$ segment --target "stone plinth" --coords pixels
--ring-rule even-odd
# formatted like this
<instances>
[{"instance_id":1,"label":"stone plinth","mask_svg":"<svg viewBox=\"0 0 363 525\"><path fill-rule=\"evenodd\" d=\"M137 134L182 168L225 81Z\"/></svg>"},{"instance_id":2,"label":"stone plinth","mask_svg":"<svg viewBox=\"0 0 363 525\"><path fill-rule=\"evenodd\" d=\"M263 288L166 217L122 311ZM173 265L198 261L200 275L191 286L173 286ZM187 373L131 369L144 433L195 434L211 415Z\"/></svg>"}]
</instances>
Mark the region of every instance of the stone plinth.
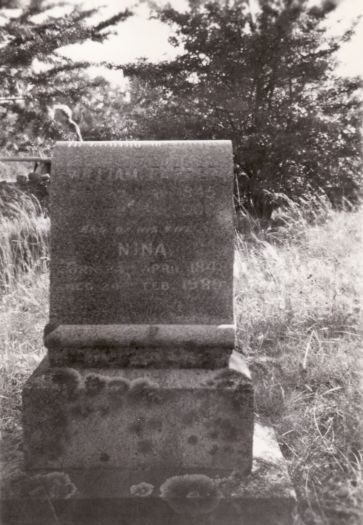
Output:
<instances>
[{"instance_id":1,"label":"stone plinth","mask_svg":"<svg viewBox=\"0 0 363 525\"><path fill-rule=\"evenodd\" d=\"M110 369L54 368L44 362L28 381L23 392L26 465L31 469L52 469L61 470L73 468L82 469L108 467L133 470L144 469L197 471L203 468L217 471L236 470L243 476L250 471L252 462L253 406L253 395L251 381L243 360L237 353L233 353L228 367L217 369L197 369L115 368Z\"/></svg>"},{"instance_id":2,"label":"stone plinth","mask_svg":"<svg viewBox=\"0 0 363 525\"><path fill-rule=\"evenodd\" d=\"M35 471L28 475L10 480L2 487L1 525L48 525L53 522L62 525L148 525L293 525L296 508L296 496L288 474L287 468L271 428L256 422L254 432L253 468L249 476L240 478L236 471L226 470L218 475L213 469L196 469L191 473L180 469L176 472L164 469L140 470L116 469L100 467L95 469L76 469L64 471Z\"/></svg>"}]
</instances>

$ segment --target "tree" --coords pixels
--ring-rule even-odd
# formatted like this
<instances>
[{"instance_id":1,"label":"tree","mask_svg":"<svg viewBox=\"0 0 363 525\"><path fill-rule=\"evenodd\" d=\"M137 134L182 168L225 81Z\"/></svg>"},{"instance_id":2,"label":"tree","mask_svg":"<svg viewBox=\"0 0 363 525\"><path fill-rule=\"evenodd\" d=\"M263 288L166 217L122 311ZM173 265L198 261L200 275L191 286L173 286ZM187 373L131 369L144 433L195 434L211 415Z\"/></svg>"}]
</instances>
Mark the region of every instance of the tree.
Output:
<instances>
[{"instance_id":1,"label":"tree","mask_svg":"<svg viewBox=\"0 0 363 525\"><path fill-rule=\"evenodd\" d=\"M135 133L136 119L135 115L131 118L131 114L135 112L135 105L133 102L131 111L126 88L111 86L103 77L95 79L98 85L92 89L92 94L88 97L84 97L75 105L74 109L83 134L84 140L123 140L133 138Z\"/></svg>"},{"instance_id":2,"label":"tree","mask_svg":"<svg viewBox=\"0 0 363 525\"><path fill-rule=\"evenodd\" d=\"M27 7L22 8L20 15L10 18L4 15L5 23L0 26L0 114L6 125L6 130L0 134L0 147L11 146L25 150L35 147L42 148L50 144L50 139L60 138L61 128L50 118L49 107L56 103L74 105L85 96L89 97L93 89L101 83L100 79L93 80L83 71L90 65L85 62L74 62L61 54L61 48L67 45L91 41L102 42L110 33L111 28L132 14L126 9L111 17L95 24L89 21L97 10L74 8L70 13L55 17L43 0L31 0ZM14 7L15 2L5 2L5 6ZM37 71L33 66L37 63L42 65Z\"/></svg>"},{"instance_id":3,"label":"tree","mask_svg":"<svg viewBox=\"0 0 363 525\"><path fill-rule=\"evenodd\" d=\"M320 7L309 7L307 1L283 0L263 0L256 16L252 16L247 0L201 2L190 0L190 11L181 13L169 7L157 11L155 16L175 29L170 42L183 51L173 60L153 65L145 61L125 66L124 73L131 78L132 92L136 98L143 92L141 105L147 118L139 128L139 136L157 139L229 139L233 140L236 178L236 194L241 205L260 215L270 215L277 195L283 193L294 199L310 190L324 189L334 203L339 203L343 195L354 200L357 194L361 164L360 141L359 79L346 80L334 76L334 56L342 42L350 38L351 30L340 39L327 37L321 24L335 5L327 1Z\"/></svg>"}]
</instances>

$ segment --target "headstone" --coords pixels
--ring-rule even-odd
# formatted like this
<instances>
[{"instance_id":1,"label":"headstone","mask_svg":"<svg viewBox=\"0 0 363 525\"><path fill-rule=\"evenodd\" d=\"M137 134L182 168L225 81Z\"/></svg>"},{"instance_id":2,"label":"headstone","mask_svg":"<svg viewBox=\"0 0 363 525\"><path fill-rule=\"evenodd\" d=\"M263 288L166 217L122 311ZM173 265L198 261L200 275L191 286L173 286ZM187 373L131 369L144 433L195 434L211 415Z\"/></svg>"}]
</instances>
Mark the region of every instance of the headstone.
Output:
<instances>
[{"instance_id":1,"label":"headstone","mask_svg":"<svg viewBox=\"0 0 363 525\"><path fill-rule=\"evenodd\" d=\"M270 455L260 446L261 469L251 475L254 483L248 489L252 463L254 416L252 383L243 357L234 350L233 291L232 148L228 141L167 142L61 143L56 146L51 179L51 264L50 321L44 333L49 355L27 382L23 391L25 463L29 471L67 476L67 486L63 488L64 522L108 524L120 519L126 525L162 525L200 523L263 525L268 517L271 523L288 525L293 499L278 458L271 463L272 487L265 459ZM77 501L64 506L71 486ZM263 489L263 506L259 495L253 498L250 494Z\"/></svg>"},{"instance_id":2,"label":"headstone","mask_svg":"<svg viewBox=\"0 0 363 525\"><path fill-rule=\"evenodd\" d=\"M230 142L226 141L184 142L65 143L56 147L51 190L52 210L51 295L50 316L51 322L62 324L233 324L233 270L234 236L232 213L232 194L233 168Z\"/></svg>"},{"instance_id":3,"label":"headstone","mask_svg":"<svg viewBox=\"0 0 363 525\"><path fill-rule=\"evenodd\" d=\"M62 143L56 147L53 164L51 192L52 226L50 308L50 326L53 334L46 340L53 363L67 362L67 348L73 345L72 360L82 347L97 347L98 351L91 354L94 359L106 360L100 349L105 346L119 349L109 361L125 365L125 355L119 352L121 347L129 349L131 344L143 347L189 347L174 362L195 360L198 354L190 355L190 347L203 346L204 359L214 360L209 356L208 348L218 347L220 360L223 356L221 348L226 347L229 354L234 344L233 297L233 272L234 232L232 210L233 165L230 141L165 141L167 142ZM79 358L87 361L87 353ZM150 352L145 361L150 364Z\"/></svg>"}]
</instances>

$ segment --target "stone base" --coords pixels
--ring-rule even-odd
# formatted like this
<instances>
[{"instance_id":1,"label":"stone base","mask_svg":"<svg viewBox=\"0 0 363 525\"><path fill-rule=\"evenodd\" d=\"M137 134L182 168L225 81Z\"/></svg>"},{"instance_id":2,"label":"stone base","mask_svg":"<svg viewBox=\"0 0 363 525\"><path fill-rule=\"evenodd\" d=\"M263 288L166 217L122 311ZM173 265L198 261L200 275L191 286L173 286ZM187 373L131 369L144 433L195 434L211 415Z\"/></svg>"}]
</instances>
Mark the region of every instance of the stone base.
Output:
<instances>
[{"instance_id":1,"label":"stone base","mask_svg":"<svg viewBox=\"0 0 363 525\"><path fill-rule=\"evenodd\" d=\"M278 446L271 430L259 424L254 429L252 384L242 356L233 351L228 367L214 369L162 369L122 368L92 369L51 367L46 359L26 383L23 393L25 475L12 478L3 494L3 525L156 525L291 525L295 499L294 493ZM252 443L254 448L252 473Z\"/></svg>"},{"instance_id":2,"label":"stone base","mask_svg":"<svg viewBox=\"0 0 363 525\"><path fill-rule=\"evenodd\" d=\"M70 469L119 468L132 471L144 469L173 472L208 469L218 472L237 470L242 476L250 472L252 463L253 418L253 391L247 368L241 355L233 351L228 367L217 369L158 369L122 368L108 369L60 368L50 367L45 360L27 382L23 391L24 452L27 468L59 470Z\"/></svg>"},{"instance_id":3,"label":"stone base","mask_svg":"<svg viewBox=\"0 0 363 525\"><path fill-rule=\"evenodd\" d=\"M294 521L296 498L284 461L272 430L258 423L255 427L252 471L248 476L240 477L237 472L226 472L224 476L207 469L202 470L171 472L156 470L141 470L132 472L122 469L104 468L80 470L72 469L61 472L32 473L10 483L3 492L1 523L5 525L133 525L292 525Z\"/></svg>"}]
</instances>

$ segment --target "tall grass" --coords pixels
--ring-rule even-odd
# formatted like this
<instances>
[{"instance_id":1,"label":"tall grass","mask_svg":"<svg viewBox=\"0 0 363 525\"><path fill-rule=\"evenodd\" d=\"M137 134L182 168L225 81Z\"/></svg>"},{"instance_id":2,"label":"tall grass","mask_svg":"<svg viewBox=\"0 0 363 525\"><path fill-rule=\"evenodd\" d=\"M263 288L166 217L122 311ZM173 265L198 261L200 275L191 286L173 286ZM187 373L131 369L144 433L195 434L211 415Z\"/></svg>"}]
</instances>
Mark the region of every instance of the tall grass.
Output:
<instances>
[{"instance_id":1,"label":"tall grass","mask_svg":"<svg viewBox=\"0 0 363 525\"><path fill-rule=\"evenodd\" d=\"M361 387L363 358L361 354L361 302L363 287L362 242L363 212L336 212L323 200L321 206L294 206L283 212L284 220L277 229L259 230L254 226L250 234L239 238L238 247L237 308L239 345L246 352L255 380L257 413L269 418L276 429L281 447L289 462L290 470L298 495L301 523L307 525L334 524L361 524L360 511L362 500L361 465L362 455L362 396Z\"/></svg>"},{"instance_id":2,"label":"tall grass","mask_svg":"<svg viewBox=\"0 0 363 525\"><path fill-rule=\"evenodd\" d=\"M276 214L273 225L267 228L251 217L244 216L243 233L238 239L236 289L236 310L239 346L246 354L254 377L257 413L270 419L275 428L298 495L300 517L297 523L307 525L356 525L360 524L362 435L361 418L362 396L360 388L362 362L360 341L361 299L363 289L362 234L363 210L335 212L322 195L290 206ZM10 436L14 451L21 445L21 390L24 382L44 354L42 343L42 330L47 320L48 300L48 278L46 267L48 236L48 221L39 215L20 210L13 220L3 219L1 231L1 258L0 271L3 293L0 304L0 335L3 342L0 356L2 392L1 428ZM12 455L21 463L21 451ZM11 459L10 469L18 468Z\"/></svg>"},{"instance_id":3,"label":"tall grass","mask_svg":"<svg viewBox=\"0 0 363 525\"><path fill-rule=\"evenodd\" d=\"M16 282L27 272L43 271L47 268L49 236L49 219L43 216L37 201L18 191L10 193L8 189L4 191L7 186L2 186L0 194L0 293L8 292L12 290Z\"/></svg>"},{"instance_id":4,"label":"tall grass","mask_svg":"<svg viewBox=\"0 0 363 525\"><path fill-rule=\"evenodd\" d=\"M25 381L30 375L45 354L45 349L43 345L43 329L48 320L48 293L49 281L47 272L27 271L12 287L0 300L0 339L1 343L0 352L0 431L10 432L11 439L21 441L21 392Z\"/></svg>"},{"instance_id":5,"label":"tall grass","mask_svg":"<svg viewBox=\"0 0 363 525\"><path fill-rule=\"evenodd\" d=\"M48 265L49 219L42 216L38 202L8 185L2 184L0 188L0 338L1 344L0 353L1 423L1 429L10 431L14 437L20 430L21 390L25 379L33 370L44 354L42 343L42 331L47 320L48 298Z\"/></svg>"}]
</instances>

